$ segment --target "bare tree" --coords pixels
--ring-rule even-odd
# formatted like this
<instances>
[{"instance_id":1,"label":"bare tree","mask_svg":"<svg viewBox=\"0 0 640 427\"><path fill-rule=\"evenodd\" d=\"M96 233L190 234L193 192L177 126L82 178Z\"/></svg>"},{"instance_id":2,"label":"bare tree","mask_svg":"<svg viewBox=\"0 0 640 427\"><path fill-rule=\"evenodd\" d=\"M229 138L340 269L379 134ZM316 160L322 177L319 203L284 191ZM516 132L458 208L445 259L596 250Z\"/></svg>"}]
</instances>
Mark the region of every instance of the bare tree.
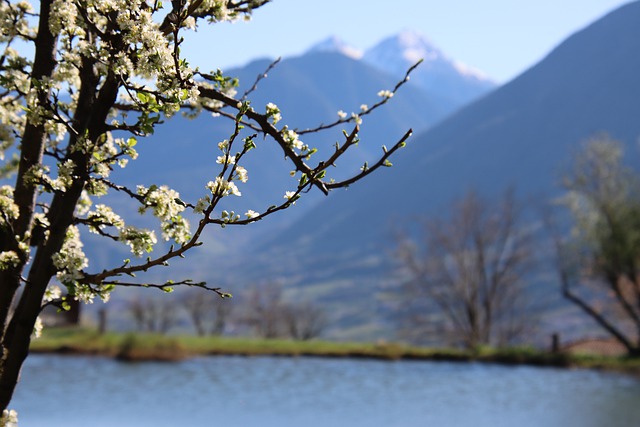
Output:
<instances>
[{"instance_id":1,"label":"bare tree","mask_svg":"<svg viewBox=\"0 0 640 427\"><path fill-rule=\"evenodd\" d=\"M146 309L142 300L138 298L131 300L128 304L128 310L135 323L137 331L144 331L148 326Z\"/></svg>"},{"instance_id":2,"label":"bare tree","mask_svg":"<svg viewBox=\"0 0 640 427\"><path fill-rule=\"evenodd\" d=\"M264 338L290 337L296 340L307 340L318 337L324 330L327 324L327 315L319 306L307 301L300 303L284 300L282 285L272 281L250 288L243 296L245 311L242 321L253 329L255 334Z\"/></svg>"},{"instance_id":3,"label":"bare tree","mask_svg":"<svg viewBox=\"0 0 640 427\"><path fill-rule=\"evenodd\" d=\"M199 336L204 336L208 334L215 335L219 335L223 334L232 310L232 302L227 298L221 298L217 295L211 293L193 292L186 293L182 300L182 304Z\"/></svg>"},{"instance_id":4,"label":"bare tree","mask_svg":"<svg viewBox=\"0 0 640 427\"><path fill-rule=\"evenodd\" d=\"M242 321L252 328L256 335L265 338L277 338L286 335L283 315L286 308L283 298L281 285L274 282L268 282L258 286L254 286L246 292L244 296L245 314Z\"/></svg>"},{"instance_id":5,"label":"bare tree","mask_svg":"<svg viewBox=\"0 0 640 427\"><path fill-rule=\"evenodd\" d=\"M170 329L177 325L178 321L178 306L174 303L170 302L165 299L156 299L153 304L155 309L154 313L157 319L158 331L163 335L168 333Z\"/></svg>"},{"instance_id":6,"label":"bare tree","mask_svg":"<svg viewBox=\"0 0 640 427\"><path fill-rule=\"evenodd\" d=\"M557 267L564 297L577 306L609 334L622 344L633 355L640 355L640 182L637 175L622 164L623 152L622 145L606 136L602 136L586 142L583 150L576 156L573 170L565 176L564 184L568 192L562 201L571 213L573 228L570 238L560 239L558 233L554 233L557 252Z\"/></svg>"},{"instance_id":7,"label":"bare tree","mask_svg":"<svg viewBox=\"0 0 640 427\"><path fill-rule=\"evenodd\" d=\"M290 337L296 340L308 340L319 337L327 326L327 316L325 311L318 306L308 301L298 304L291 303L287 304L284 310L284 320Z\"/></svg>"},{"instance_id":8,"label":"bare tree","mask_svg":"<svg viewBox=\"0 0 640 427\"><path fill-rule=\"evenodd\" d=\"M469 192L461 199L453 203L450 216L444 219L428 219L424 221L424 235L421 240L402 238L396 250L402 273L409 279L400 287L400 318L405 330L411 330L410 338L424 340L424 332L438 339L444 338L451 343L463 345L470 348L483 344L500 345L508 344L520 336L531 322L524 307L525 303L524 275L530 270L531 261L530 237L521 225L521 210L512 191L507 191L500 201L495 204L481 198L474 192Z\"/></svg>"},{"instance_id":9,"label":"bare tree","mask_svg":"<svg viewBox=\"0 0 640 427\"><path fill-rule=\"evenodd\" d=\"M158 332L165 335L169 330L177 324L178 317L177 307L172 303L165 300L150 298L141 299L137 298L130 301L128 305L129 311L139 331Z\"/></svg>"}]
</instances>

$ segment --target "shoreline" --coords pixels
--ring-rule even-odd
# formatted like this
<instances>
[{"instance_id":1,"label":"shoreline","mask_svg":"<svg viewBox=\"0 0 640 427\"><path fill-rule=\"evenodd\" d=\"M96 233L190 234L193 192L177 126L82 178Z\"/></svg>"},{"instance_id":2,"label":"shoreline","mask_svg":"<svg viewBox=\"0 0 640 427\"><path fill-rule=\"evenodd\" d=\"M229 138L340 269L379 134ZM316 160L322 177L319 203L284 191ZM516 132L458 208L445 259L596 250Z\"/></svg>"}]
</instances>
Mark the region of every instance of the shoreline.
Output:
<instances>
[{"instance_id":1,"label":"shoreline","mask_svg":"<svg viewBox=\"0 0 640 427\"><path fill-rule=\"evenodd\" d=\"M483 348L472 350L420 347L388 342L366 343L319 341L262 340L237 337L200 337L188 335L171 335L116 333L100 334L96 331L84 329L49 329L41 338L32 341L30 352L34 354L82 355L108 357L127 362L144 362L148 361L175 362L195 357L236 356L243 357L304 357L362 359L394 361L406 360L419 361L441 361L467 363L471 362L563 368L581 368L626 373L640 378L640 358L583 355L560 352L554 353L528 348L505 348L501 349Z\"/></svg>"}]
</instances>

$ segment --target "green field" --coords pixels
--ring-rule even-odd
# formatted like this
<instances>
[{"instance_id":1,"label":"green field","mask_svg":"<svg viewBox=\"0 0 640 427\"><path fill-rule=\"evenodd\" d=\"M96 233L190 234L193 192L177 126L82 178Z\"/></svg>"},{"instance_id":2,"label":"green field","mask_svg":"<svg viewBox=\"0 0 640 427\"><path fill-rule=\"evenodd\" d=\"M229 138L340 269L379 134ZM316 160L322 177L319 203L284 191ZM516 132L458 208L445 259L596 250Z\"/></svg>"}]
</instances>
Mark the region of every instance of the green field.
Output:
<instances>
[{"instance_id":1,"label":"green field","mask_svg":"<svg viewBox=\"0 0 640 427\"><path fill-rule=\"evenodd\" d=\"M472 361L507 364L523 364L541 366L574 367L613 370L640 375L640 360L623 357L600 357L546 352L529 348L514 348L502 349L482 348L472 351L466 350L417 347L388 342L366 343L345 342L274 340L234 337L200 337L189 335L173 335L110 333L101 334L90 328L50 328L45 330L42 338L32 340L31 351L41 353L85 354L107 356L132 361L176 361L196 356L234 355L243 356L265 356L359 358L391 360L434 360L468 362Z\"/></svg>"}]
</instances>

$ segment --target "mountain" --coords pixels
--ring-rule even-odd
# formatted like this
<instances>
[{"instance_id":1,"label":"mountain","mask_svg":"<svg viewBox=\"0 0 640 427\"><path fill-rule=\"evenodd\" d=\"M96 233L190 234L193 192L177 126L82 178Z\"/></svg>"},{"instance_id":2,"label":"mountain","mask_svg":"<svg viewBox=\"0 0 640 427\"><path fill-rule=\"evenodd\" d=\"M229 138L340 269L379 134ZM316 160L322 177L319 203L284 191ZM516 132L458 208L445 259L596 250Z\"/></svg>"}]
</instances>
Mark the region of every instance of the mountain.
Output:
<instances>
[{"instance_id":1,"label":"mountain","mask_svg":"<svg viewBox=\"0 0 640 427\"><path fill-rule=\"evenodd\" d=\"M400 78L356 58L357 54L343 42L334 38L322 43L301 56L282 60L260 81L250 97L252 107L262 111L269 102L277 104L282 112L283 122L294 128L301 129L336 120L339 111L358 112L362 104L372 105L380 99L376 94L381 90L392 89ZM215 162L218 155L217 143L229 137L232 130L229 120L212 120L209 114L204 113L192 121L179 116L167 120L154 136L140 139L136 148L141 155L124 170L114 170L113 179L133 187L137 184L152 185L167 184L179 191L183 200L193 203L205 194L205 184L218 173ZM185 262L177 262L171 271L151 271L145 280L165 280L168 276L198 280L205 279L237 293L244 288L231 286L246 284L246 271L255 271L256 264L247 262L247 248L256 248L259 242L282 233L296 220L304 221L305 216L325 202L324 197L313 192L298 202L294 208L248 227L208 230L204 239L208 243L199 249ZM382 145L391 145L411 127L417 132L427 129L457 109L461 103L445 93L433 94L413 82L408 82L385 107L365 118L358 147L340 160L336 178L358 172L364 162L378 156ZM257 139L258 148L249 154L243 164L249 172L249 184L240 186L242 197L225 199L221 208L241 214L249 209L261 212L281 201L285 192L296 187L296 181L289 176L290 166L279 147L267 140ZM87 236L87 247L92 259L90 269L94 271L121 261L129 256L121 245L114 248L92 236ZM239 96L252 87L258 76L262 76L272 63L271 59L258 59L243 67L226 71L227 75L239 77ZM332 150L334 143L342 138L341 128L316 136L305 136L303 140L321 151ZM119 213L131 208L132 202L128 197L106 201ZM131 223L144 227L156 226L155 222L137 218ZM269 267L286 271L287 262L269 262ZM257 272L257 280L270 280L276 274ZM232 267L230 259L238 259Z\"/></svg>"},{"instance_id":2,"label":"mountain","mask_svg":"<svg viewBox=\"0 0 640 427\"><path fill-rule=\"evenodd\" d=\"M461 106L494 89L497 85L481 72L458 61L453 60L435 46L423 35L414 31L405 31L385 39L364 53L363 60L368 63L397 77L403 76L407 68L422 59L423 63L412 76L412 80L428 92L436 95L449 97L455 101Z\"/></svg>"},{"instance_id":3,"label":"mountain","mask_svg":"<svg viewBox=\"0 0 640 427\"><path fill-rule=\"evenodd\" d=\"M377 93L381 90L393 88L404 75L398 77L357 58L362 54L335 36L313 46L305 55L282 60L261 79L249 98L254 108L260 111L269 102L276 103L282 112L283 122L296 129L303 129L336 120L338 111L358 112L362 104L371 105L379 100ZM229 137L231 130L229 121L212 119L204 112L200 117L191 121L179 116L169 119L155 135L141 140L137 148L141 155L132 166L116 173L126 182L136 183L144 176L144 184L171 184L185 200L193 201L202 196L204 185L215 174L216 143ZM383 146L392 144L410 128L417 132L427 129L459 108L459 100L443 92L434 94L413 82L408 82L384 108L364 119L359 146L343 157L336 178L357 172L364 162L376 157ZM260 211L281 200L284 193L295 186L295 181L289 177L289 164L284 161L280 148L269 142L258 141L258 149L246 158L245 166L250 173L250 183L241 189L243 196L224 208L242 213L249 209ZM255 240L255 233L272 233L314 207L323 198L315 193L299 203L295 210L282 216L274 216L231 239L234 246L242 241ZM258 59L241 68L228 70L227 75L238 77L240 82L239 95L251 88L258 77L263 75L273 61L269 59ZM331 150L334 143L342 138L341 129L305 136L304 142L321 150ZM217 246L227 251L227 243ZM235 234L226 230L224 234Z\"/></svg>"},{"instance_id":4,"label":"mountain","mask_svg":"<svg viewBox=\"0 0 640 427\"><path fill-rule=\"evenodd\" d=\"M339 53L343 55L357 60L362 58L363 52L359 49L348 44L343 40L336 36L332 36L316 44L309 49L307 53L324 52L328 52Z\"/></svg>"},{"instance_id":5,"label":"mountain","mask_svg":"<svg viewBox=\"0 0 640 427\"><path fill-rule=\"evenodd\" d=\"M377 91L394 87L397 82L394 78L366 64L340 54L328 52L317 52L281 61L258 86L249 98L254 109L263 111L268 102L278 104L283 118L279 125L286 123L293 129L303 129L338 119L338 111L359 112L361 104L372 104L378 101ZM229 137L232 130L230 121L220 119L212 120L209 114L204 113L193 121L179 117L170 118L158 133L141 141L139 146L140 157L131 168L124 169L120 174L125 181L134 181L143 175L149 183L170 183L186 197L190 199L202 196L201 191L214 172L218 142ZM398 138L413 126L417 131L425 129L439 121L454 109L453 103L434 99L417 86L409 84L402 88L384 110L364 118L365 127L360 134L361 144L348 156L344 157L340 170L358 171L364 161L380 151L381 145L390 143L386 138ZM261 211L280 199L286 190L291 190L297 182L289 176L290 164L284 160L281 149L269 140L256 140L258 148L246 157L245 166L249 172L250 183L242 188L243 197L235 201L240 204L232 207L237 212L249 209ZM255 61L242 68L231 70L227 74L239 78L241 85L238 90L239 96L252 86L257 77L263 74L272 61L264 59ZM304 142L325 152L332 149L334 143L341 138L341 129L319 135L305 135Z\"/></svg>"},{"instance_id":6,"label":"mountain","mask_svg":"<svg viewBox=\"0 0 640 427\"><path fill-rule=\"evenodd\" d=\"M386 284L384 272L390 271L393 228L420 215L437 215L453 197L459 197L471 187L485 194L496 194L513 184L520 196L541 204L560 193L559 176L582 141L600 132L607 132L632 148L640 136L640 17L640 2L633 2L620 8L567 39L539 63L514 80L449 117L439 124L415 138L393 159L394 167L371 176L365 183L332 195L323 205L298 222L259 246L256 256L263 261L246 272L251 277L256 273L286 276L291 286L303 288L331 306L342 328L351 326L350 338L365 331L380 333L390 330L379 315L382 308L378 296ZM267 268L273 260L296 260L274 268ZM552 283L547 288L549 295L558 293Z\"/></svg>"},{"instance_id":7,"label":"mountain","mask_svg":"<svg viewBox=\"0 0 640 427\"><path fill-rule=\"evenodd\" d=\"M267 103L272 102L280 107L283 119L280 124L287 123L290 127L302 129L334 121L339 110L358 112L362 103L371 105L379 100L377 91L393 88L397 82L395 78L361 61L333 52L311 52L299 57L284 59L263 78L249 98L254 108L263 111ZM191 121L179 115L167 120L154 135L140 139L136 148L141 156L124 169L114 170L113 178L135 188L135 184L167 184L179 191L183 200L193 203L206 192L205 186L218 172L215 158L220 154L216 144L230 136L232 128L230 120L214 119L207 113ZM454 103L431 96L411 82L400 90L386 107L362 119L366 125L360 135L361 143L344 157L336 170L340 173L357 173L364 162L381 151L381 146L399 138L412 126L417 132L433 125L455 109ZM283 157L282 150L269 140L256 139L257 149L251 151L243 165L249 171L249 183L239 187L243 197L225 199L223 209L241 214L250 209L262 212L272 205L281 202L286 191L294 189L298 182L289 176L291 166ZM201 258L195 264L184 267L190 276L226 281L234 275L220 269L210 270L210 259L230 254L247 242L254 242L261 234L276 233L295 219L302 217L324 198L321 194L312 192L284 215L276 215L241 230L231 227L209 231L208 244L200 249ZM272 61L261 58L241 68L229 70L227 74L238 77L241 83L238 92L240 97L267 70ZM122 250L109 250L93 236L86 246L93 247L91 269L98 269L128 257ZM332 149L334 143L342 138L341 128L319 135L304 136L304 142L325 152ZM126 197L108 201L120 213L131 207L131 199ZM149 227L156 224L134 218L134 225ZM165 271L156 274L167 275Z\"/></svg>"},{"instance_id":8,"label":"mountain","mask_svg":"<svg viewBox=\"0 0 640 427\"><path fill-rule=\"evenodd\" d=\"M455 107L460 107L494 89L497 85L482 72L449 57L429 41L426 36L418 32L406 30L383 40L364 52L336 36L330 37L309 48L308 53L327 52L338 53L356 60L360 59L371 66L398 79L402 79L409 68L419 61L423 61L421 65L414 71L411 77L412 82L422 89L432 97L454 103Z\"/></svg>"}]
</instances>

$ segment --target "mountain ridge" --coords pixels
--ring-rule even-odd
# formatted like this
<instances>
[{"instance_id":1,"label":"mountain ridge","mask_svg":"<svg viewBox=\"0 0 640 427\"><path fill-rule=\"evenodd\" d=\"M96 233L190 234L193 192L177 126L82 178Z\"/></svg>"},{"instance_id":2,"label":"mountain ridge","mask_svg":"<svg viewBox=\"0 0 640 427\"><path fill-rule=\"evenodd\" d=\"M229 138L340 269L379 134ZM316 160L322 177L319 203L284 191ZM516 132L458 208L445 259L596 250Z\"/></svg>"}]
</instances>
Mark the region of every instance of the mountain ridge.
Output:
<instances>
[{"instance_id":1,"label":"mountain ridge","mask_svg":"<svg viewBox=\"0 0 640 427\"><path fill-rule=\"evenodd\" d=\"M317 52L335 52L366 63L399 79L403 78L405 71L418 62L423 62L412 75L412 80L419 86L430 94L440 97L453 99L458 107L489 92L497 86L488 76L473 67L451 58L435 45L422 33L412 30L405 30L385 38L365 51L352 46L337 36L332 36L317 43L307 50L305 54Z\"/></svg>"},{"instance_id":2,"label":"mountain ridge","mask_svg":"<svg viewBox=\"0 0 640 427\"><path fill-rule=\"evenodd\" d=\"M273 251L276 257L290 258L287 248L295 247L299 261L291 276L302 277L307 274L304 280L290 279L291 286L309 286L317 288L340 279L340 291L353 296L348 316L360 316L362 321L380 310L380 301L373 297L388 285L389 277L381 279L380 274L391 267L389 260L393 225L419 215L437 214L451 200L471 188L486 194L495 194L513 185L519 194L542 202L559 193L559 174L581 142L593 135L605 131L631 148L640 135L640 58L637 54L640 50L640 2L634 2L621 7L568 38L541 61L515 79L446 118L434 127L415 137L393 160L395 167L370 177L366 184L333 195L307 218L308 223L323 224L320 230L297 236L286 232L263 243L260 249ZM382 320L378 331L389 330ZM291 229L300 229L301 223L293 223ZM328 290L324 298L333 299Z\"/></svg>"}]
</instances>

